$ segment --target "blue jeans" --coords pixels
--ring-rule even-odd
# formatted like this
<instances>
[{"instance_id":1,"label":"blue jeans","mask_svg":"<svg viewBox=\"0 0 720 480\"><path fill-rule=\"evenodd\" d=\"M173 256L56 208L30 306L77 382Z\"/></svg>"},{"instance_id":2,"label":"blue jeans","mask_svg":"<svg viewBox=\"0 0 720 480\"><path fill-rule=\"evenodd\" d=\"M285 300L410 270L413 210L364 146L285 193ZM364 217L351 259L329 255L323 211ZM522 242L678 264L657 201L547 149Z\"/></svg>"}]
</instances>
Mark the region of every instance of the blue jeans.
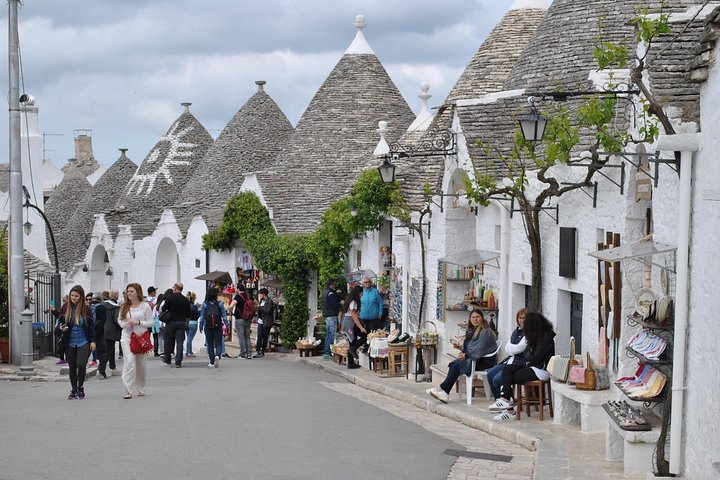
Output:
<instances>
[{"instance_id":1,"label":"blue jeans","mask_svg":"<svg viewBox=\"0 0 720 480\"><path fill-rule=\"evenodd\" d=\"M193 355L192 344L193 339L197 332L198 328L198 321L189 321L189 329L186 334L187 338L186 340L185 355Z\"/></svg>"},{"instance_id":2,"label":"blue jeans","mask_svg":"<svg viewBox=\"0 0 720 480\"><path fill-rule=\"evenodd\" d=\"M220 356L222 353L222 346L223 338L222 329L220 328L214 330L210 330L206 328L204 332L206 337L207 347L208 356L211 364L214 364L215 360L215 356Z\"/></svg>"},{"instance_id":3,"label":"blue jeans","mask_svg":"<svg viewBox=\"0 0 720 480\"><path fill-rule=\"evenodd\" d=\"M498 364L488 370L487 376L489 385L494 398L496 399L500 398L500 389L502 377L502 370L507 365L503 364Z\"/></svg>"},{"instance_id":4,"label":"blue jeans","mask_svg":"<svg viewBox=\"0 0 720 480\"><path fill-rule=\"evenodd\" d=\"M330 347L334 342L335 335L337 328L338 316L329 316L325 318L326 332L324 350L324 355L330 356L331 352Z\"/></svg>"}]
</instances>

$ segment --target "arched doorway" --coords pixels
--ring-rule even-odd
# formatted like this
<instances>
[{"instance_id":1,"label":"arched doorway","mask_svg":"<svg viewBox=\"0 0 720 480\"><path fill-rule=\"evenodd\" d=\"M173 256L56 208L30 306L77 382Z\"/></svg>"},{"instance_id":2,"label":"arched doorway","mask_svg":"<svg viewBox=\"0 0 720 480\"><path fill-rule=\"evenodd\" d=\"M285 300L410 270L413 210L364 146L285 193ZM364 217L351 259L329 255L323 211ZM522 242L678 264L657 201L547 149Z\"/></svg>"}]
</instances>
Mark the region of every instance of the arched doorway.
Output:
<instances>
[{"instance_id":1,"label":"arched doorway","mask_svg":"<svg viewBox=\"0 0 720 480\"><path fill-rule=\"evenodd\" d=\"M109 258L106 249L101 245L97 245L92 254L90 264L90 285L87 291L95 292L109 289L111 278L105 274L109 266Z\"/></svg>"},{"instance_id":2,"label":"arched doorway","mask_svg":"<svg viewBox=\"0 0 720 480\"><path fill-rule=\"evenodd\" d=\"M158 246L156 256L155 275L154 284L162 291L168 288L171 288L174 283L181 279L181 274L178 251L174 242L168 238L164 238Z\"/></svg>"}]
</instances>

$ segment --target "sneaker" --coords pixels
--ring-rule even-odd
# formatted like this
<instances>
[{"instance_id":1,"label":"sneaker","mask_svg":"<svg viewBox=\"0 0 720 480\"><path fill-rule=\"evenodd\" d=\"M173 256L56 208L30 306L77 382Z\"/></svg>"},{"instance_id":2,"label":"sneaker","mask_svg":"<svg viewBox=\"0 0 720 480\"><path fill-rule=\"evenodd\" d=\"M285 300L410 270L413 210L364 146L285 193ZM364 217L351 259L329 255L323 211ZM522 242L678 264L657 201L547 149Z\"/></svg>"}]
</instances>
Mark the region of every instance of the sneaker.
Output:
<instances>
[{"instance_id":1,"label":"sneaker","mask_svg":"<svg viewBox=\"0 0 720 480\"><path fill-rule=\"evenodd\" d=\"M157 352L155 352L154 355L154 357L160 357L161 354Z\"/></svg>"},{"instance_id":2,"label":"sneaker","mask_svg":"<svg viewBox=\"0 0 720 480\"><path fill-rule=\"evenodd\" d=\"M97 365L97 361L93 360L94 361L90 362L89 366L92 367L98 366Z\"/></svg>"},{"instance_id":3,"label":"sneaker","mask_svg":"<svg viewBox=\"0 0 720 480\"><path fill-rule=\"evenodd\" d=\"M516 419L516 414L514 410L507 410L504 412L502 412L497 415L496 414L493 418L494 421L505 421L512 420Z\"/></svg>"},{"instance_id":4,"label":"sneaker","mask_svg":"<svg viewBox=\"0 0 720 480\"><path fill-rule=\"evenodd\" d=\"M67 362L66 361L61 359L62 360L59 360L54 364L59 365L65 365Z\"/></svg>"},{"instance_id":5,"label":"sneaker","mask_svg":"<svg viewBox=\"0 0 720 480\"><path fill-rule=\"evenodd\" d=\"M502 398L498 398L494 403L489 406L489 410L492 412L501 412L509 409L512 408L512 404Z\"/></svg>"},{"instance_id":6,"label":"sneaker","mask_svg":"<svg viewBox=\"0 0 720 480\"><path fill-rule=\"evenodd\" d=\"M260 352L256 352L253 356L252 358L258 358L262 357L262 353Z\"/></svg>"},{"instance_id":7,"label":"sneaker","mask_svg":"<svg viewBox=\"0 0 720 480\"><path fill-rule=\"evenodd\" d=\"M99 372L98 374L98 378L99 380L103 380L107 379L107 374L103 372Z\"/></svg>"},{"instance_id":8,"label":"sneaker","mask_svg":"<svg viewBox=\"0 0 720 480\"><path fill-rule=\"evenodd\" d=\"M76 389L72 389L69 395L68 396L68 400L73 400L78 398L78 392Z\"/></svg>"},{"instance_id":9,"label":"sneaker","mask_svg":"<svg viewBox=\"0 0 720 480\"><path fill-rule=\"evenodd\" d=\"M214 368L215 366L211 363L210 363L206 366L209 368Z\"/></svg>"},{"instance_id":10,"label":"sneaker","mask_svg":"<svg viewBox=\"0 0 720 480\"><path fill-rule=\"evenodd\" d=\"M219 356L215 356L214 367L215 368L219 368L220 362L220 358Z\"/></svg>"},{"instance_id":11,"label":"sneaker","mask_svg":"<svg viewBox=\"0 0 720 480\"><path fill-rule=\"evenodd\" d=\"M230 356L226 353L225 352L221 355L222 357L223 358L230 358Z\"/></svg>"},{"instance_id":12,"label":"sneaker","mask_svg":"<svg viewBox=\"0 0 720 480\"><path fill-rule=\"evenodd\" d=\"M80 387L78 388L78 392L77 394L79 399L84 399L85 397L84 387Z\"/></svg>"},{"instance_id":13,"label":"sneaker","mask_svg":"<svg viewBox=\"0 0 720 480\"><path fill-rule=\"evenodd\" d=\"M328 354L324 354L323 357L324 360L330 360L332 359L332 355Z\"/></svg>"},{"instance_id":14,"label":"sneaker","mask_svg":"<svg viewBox=\"0 0 720 480\"><path fill-rule=\"evenodd\" d=\"M438 400L444 403L448 403L449 398L449 394L444 391L439 387L435 387L429 391L429 394Z\"/></svg>"}]
</instances>

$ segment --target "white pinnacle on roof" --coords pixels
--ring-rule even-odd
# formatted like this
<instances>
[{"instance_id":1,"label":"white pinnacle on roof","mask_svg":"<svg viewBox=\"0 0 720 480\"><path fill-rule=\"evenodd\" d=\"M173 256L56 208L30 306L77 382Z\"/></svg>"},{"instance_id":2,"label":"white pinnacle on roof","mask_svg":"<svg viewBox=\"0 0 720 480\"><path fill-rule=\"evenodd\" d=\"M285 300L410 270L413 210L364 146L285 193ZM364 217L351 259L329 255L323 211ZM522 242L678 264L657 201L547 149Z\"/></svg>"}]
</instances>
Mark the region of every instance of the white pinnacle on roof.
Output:
<instances>
[{"instance_id":1,"label":"white pinnacle on roof","mask_svg":"<svg viewBox=\"0 0 720 480\"><path fill-rule=\"evenodd\" d=\"M548 10L547 0L515 0L511 6L509 10L532 9L541 9Z\"/></svg>"},{"instance_id":2,"label":"white pinnacle on roof","mask_svg":"<svg viewBox=\"0 0 720 480\"><path fill-rule=\"evenodd\" d=\"M367 54L374 55L374 52L365 38L362 30L367 26L364 15L357 15L354 25L357 29L356 35L353 41L344 53L347 54Z\"/></svg>"},{"instance_id":3,"label":"white pinnacle on roof","mask_svg":"<svg viewBox=\"0 0 720 480\"><path fill-rule=\"evenodd\" d=\"M422 100L422 107L416 118L408 128L407 132L416 131L422 131L426 130L432 122L433 115L430 110L428 105L428 101L431 96L428 92L430 87L427 82L422 82L420 85L421 94L417 96Z\"/></svg>"}]
</instances>

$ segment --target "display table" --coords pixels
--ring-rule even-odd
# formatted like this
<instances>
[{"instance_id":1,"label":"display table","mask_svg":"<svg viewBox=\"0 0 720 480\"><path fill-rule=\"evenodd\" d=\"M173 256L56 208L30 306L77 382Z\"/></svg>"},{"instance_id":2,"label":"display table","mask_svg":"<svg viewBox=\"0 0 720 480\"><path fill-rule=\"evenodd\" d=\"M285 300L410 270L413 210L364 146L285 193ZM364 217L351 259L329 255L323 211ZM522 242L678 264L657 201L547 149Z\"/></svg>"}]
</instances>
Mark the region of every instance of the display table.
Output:
<instances>
[{"instance_id":1,"label":"display table","mask_svg":"<svg viewBox=\"0 0 720 480\"><path fill-rule=\"evenodd\" d=\"M299 353L300 357L306 357L315 356L315 352L316 348L314 345L309 345L307 346L297 346Z\"/></svg>"},{"instance_id":2,"label":"display table","mask_svg":"<svg viewBox=\"0 0 720 480\"><path fill-rule=\"evenodd\" d=\"M653 461L657 441L660 434L659 418L649 415L644 416L653 429L649 431L631 431L623 429L602 409L606 422L606 460L611 461L623 460L624 476L629 477L636 477L643 476L654 470Z\"/></svg>"}]
</instances>

